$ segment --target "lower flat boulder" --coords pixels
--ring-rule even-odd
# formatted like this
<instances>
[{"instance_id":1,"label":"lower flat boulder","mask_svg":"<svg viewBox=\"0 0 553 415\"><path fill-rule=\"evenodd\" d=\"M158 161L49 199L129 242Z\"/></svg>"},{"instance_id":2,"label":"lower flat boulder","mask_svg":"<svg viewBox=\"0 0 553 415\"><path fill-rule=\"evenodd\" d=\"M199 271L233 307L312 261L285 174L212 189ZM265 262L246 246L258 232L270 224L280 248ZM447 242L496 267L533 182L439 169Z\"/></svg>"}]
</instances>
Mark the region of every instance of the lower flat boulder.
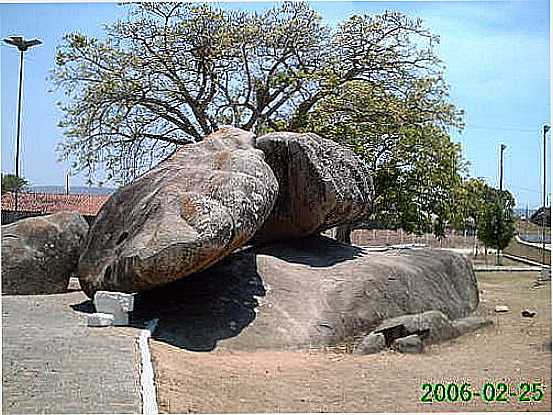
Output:
<instances>
[{"instance_id":1,"label":"lower flat boulder","mask_svg":"<svg viewBox=\"0 0 553 415\"><path fill-rule=\"evenodd\" d=\"M143 293L136 298L135 314L138 319L149 320L154 316L161 319L153 337L190 350L213 350L218 344L223 348L241 350L301 348L335 345L352 340L372 331L385 320L398 316L438 310L451 320L469 315L478 305L477 282L470 261L462 255L443 250L423 249L390 250L383 252L366 252L362 248L342 244L332 239L319 236L278 244L251 248L235 253L210 269L162 288Z\"/></svg>"},{"instance_id":2,"label":"lower flat boulder","mask_svg":"<svg viewBox=\"0 0 553 415\"><path fill-rule=\"evenodd\" d=\"M103 206L90 230L86 245L79 262L79 278L81 286L90 298L99 290L124 292L129 293L142 291L166 284L207 268L246 243L261 226L272 209L278 190L276 178L264 160L263 151L254 148L254 134L234 128L223 128L205 138L202 142L183 146L174 154L156 167L113 194Z\"/></svg>"},{"instance_id":3,"label":"lower flat boulder","mask_svg":"<svg viewBox=\"0 0 553 415\"><path fill-rule=\"evenodd\" d=\"M451 321L442 311L431 310L421 313L404 315L385 320L374 330L374 333L380 333L384 334L387 344L398 338L417 334L427 344L435 343L453 338L459 336L460 332L454 327Z\"/></svg>"},{"instance_id":4,"label":"lower flat boulder","mask_svg":"<svg viewBox=\"0 0 553 415\"><path fill-rule=\"evenodd\" d=\"M2 295L24 294L29 295L66 292L71 275L76 274L78 261L81 247L87 235L88 225L84 218L78 213L70 212L62 212L56 214L27 218L1 227L2 239Z\"/></svg>"},{"instance_id":5,"label":"lower flat boulder","mask_svg":"<svg viewBox=\"0 0 553 415\"><path fill-rule=\"evenodd\" d=\"M286 240L314 235L336 226L367 221L372 211L373 185L369 168L353 151L335 142L311 133L304 134L287 132L279 132L265 135L258 138L255 145L266 153L266 161L274 171L279 184L279 193L274 209L263 226L255 235L251 242L259 244Z\"/></svg>"}]
</instances>

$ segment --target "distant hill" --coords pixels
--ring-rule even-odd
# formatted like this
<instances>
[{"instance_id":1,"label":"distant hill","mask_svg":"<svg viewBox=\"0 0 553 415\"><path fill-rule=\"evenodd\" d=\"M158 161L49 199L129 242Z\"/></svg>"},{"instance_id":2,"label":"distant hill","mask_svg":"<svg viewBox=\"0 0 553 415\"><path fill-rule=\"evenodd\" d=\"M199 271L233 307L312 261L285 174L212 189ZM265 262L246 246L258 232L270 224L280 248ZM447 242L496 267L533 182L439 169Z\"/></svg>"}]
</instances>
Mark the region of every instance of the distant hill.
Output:
<instances>
[{"instance_id":1,"label":"distant hill","mask_svg":"<svg viewBox=\"0 0 553 415\"><path fill-rule=\"evenodd\" d=\"M103 195L109 195L115 192L117 189L113 188L103 187L74 186L73 186L70 186L69 191L70 194L80 194ZM33 193L65 194L65 186L30 186L26 188L26 191Z\"/></svg>"}]
</instances>

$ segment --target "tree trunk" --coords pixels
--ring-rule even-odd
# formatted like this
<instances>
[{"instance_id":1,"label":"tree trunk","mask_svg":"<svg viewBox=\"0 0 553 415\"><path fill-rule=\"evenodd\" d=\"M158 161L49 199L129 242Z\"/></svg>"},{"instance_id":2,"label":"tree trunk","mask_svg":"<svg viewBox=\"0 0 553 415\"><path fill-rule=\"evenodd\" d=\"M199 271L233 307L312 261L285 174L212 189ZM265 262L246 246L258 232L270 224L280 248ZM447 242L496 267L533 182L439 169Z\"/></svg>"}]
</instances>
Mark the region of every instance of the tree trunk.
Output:
<instances>
[{"instance_id":1,"label":"tree trunk","mask_svg":"<svg viewBox=\"0 0 553 415\"><path fill-rule=\"evenodd\" d=\"M342 243L351 245L351 233L353 229L350 225L343 225L336 227L335 239Z\"/></svg>"}]
</instances>

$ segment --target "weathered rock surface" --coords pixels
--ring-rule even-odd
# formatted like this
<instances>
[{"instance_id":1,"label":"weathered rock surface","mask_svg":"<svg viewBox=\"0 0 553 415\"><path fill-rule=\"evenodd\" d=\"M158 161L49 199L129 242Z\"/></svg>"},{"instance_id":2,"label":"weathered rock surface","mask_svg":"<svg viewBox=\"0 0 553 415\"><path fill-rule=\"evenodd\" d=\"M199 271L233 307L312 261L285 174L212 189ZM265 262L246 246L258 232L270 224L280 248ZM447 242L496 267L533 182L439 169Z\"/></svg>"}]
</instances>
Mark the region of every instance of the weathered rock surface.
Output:
<instances>
[{"instance_id":1,"label":"weathered rock surface","mask_svg":"<svg viewBox=\"0 0 553 415\"><path fill-rule=\"evenodd\" d=\"M376 353L389 346L401 352L423 352L423 344L431 344L451 339L493 323L481 316L473 315L451 320L442 312L435 310L431 310L421 313L403 315L384 320L370 333L365 336L355 345L354 354L363 354Z\"/></svg>"},{"instance_id":2,"label":"weathered rock surface","mask_svg":"<svg viewBox=\"0 0 553 415\"><path fill-rule=\"evenodd\" d=\"M271 211L278 192L278 184L269 166L265 163L262 151L254 148L254 135L235 128L223 128L205 138L202 142L181 147L176 153L130 184L120 189L105 203L92 227L79 263L79 277L81 286L90 298L98 290L129 292L138 292L171 282L207 268L247 242L259 228Z\"/></svg>"},{"instance_id":3,"label":"weathered rock surface","mask_svg":"<svg viewBox=\"0 0 553 415\"><path fill-rule=\"evenodd\" d=\"M52 215L33 217L21 220L1 227L2 233L2 295L21 294L46 294L66 292L71 274L77 273L77 266L80 250L85 240L88 229L88 224L80 214L72 212L63 212Z\"/></svg>"},{"instance_id":4,"label":"weathered rock surface","mask_svg":"<svg viewBox=\"0 0 553 415\"><path fill-rule=\"evenodd\" d=\"M386 348L386 344L385 337L382 333L370 333L362 338L362 339L359 343L354 346L353 354L362 355L378 353Z\"/></svg>"},{"instance_id":5,"label":"weathered rock surface","mask_svg":"<svg viewBox=\"0 0 553 415\"><path fill-rule=\"evenodd\" d=\"M314 134L303 134L284 132L268 134L258 138L256 144L266 155L266 160L275 173L279 184L279 195L271 214L261 229L257 233L251 241L258 244L276 241L280 241L312 235L342 224L349 224L367 220L372 210L373 186L370 172L366 164L350 150L330 140L324 139Z\"/></svg>"},{"instance_id":6,"label":"weathered rock surface","mask_svg":"<svg viewBox=\"0 0 553 415\"><path fill-rule=\"evenodd\" d=\"M452 321L452 325L454 329L458 331L460 335L473 331L477 330L483 327L488 326L493 324L493 322L480 316L472 315L474 316L469 316Z\"/></svg>"},{"instance_id":7,"label":"weathered rock surface","mask_svg":"<svg viewBox=\"0 0 553 415\"><path fill-rule=\"evenodd\" d=\"M449 318L442 312L435 310L431 310L422 313L405 315L400 316L383 321L374 331L374 333L383 333L387 339L387 343L391 343L396 338L417 334L427 344L435 343L457 337L460 333L453 326Z\"/></svg>"},{"instance_id":8,"label":"weathered rock surface","mask_svg":"<svg viewBox=\"0 0 553 415\"><path fill-rule=\"evenodd\" d=\"M386 319L406 314L414 314L432 310L439 310L451 319L468 316L478 305L477 283L470 261L460 254L443 250L421 249L390 250L385 252L364 252L361 248L342 244L332 239L319 236L285 243L247 249L234 254L213 267L165 287L141 294L136 298L135 315L139 320L148 321L155 315L160 321L153 337L190 350L212 350L219 344L224 348L239 350L301 348L315 346L335 345L370 332Z\"/></svg>"},{"instance_id":9,"label":"weathered rock surface","mask_svg":"<svg viewBox=\"0 0 553 415\"><path fill-rule=\"evenodd\" d=\"M392 348L402 353L422 353L424 350L424 345L422 340L420 336L415 334L402 337L394 340L392 344Z\"/></svg>"}]
</instances>

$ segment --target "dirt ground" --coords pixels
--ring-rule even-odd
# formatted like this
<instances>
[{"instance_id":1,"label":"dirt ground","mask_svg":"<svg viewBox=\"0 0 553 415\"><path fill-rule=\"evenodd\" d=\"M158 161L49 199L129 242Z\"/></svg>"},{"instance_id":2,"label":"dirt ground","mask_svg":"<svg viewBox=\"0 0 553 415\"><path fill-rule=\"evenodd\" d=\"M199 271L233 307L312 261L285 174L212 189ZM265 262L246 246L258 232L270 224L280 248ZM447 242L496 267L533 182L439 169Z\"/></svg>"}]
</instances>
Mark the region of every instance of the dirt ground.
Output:
<instances>
[{"instance_id":1,"label":"dirt ground","mask_svg":"<svg viewBox=\"0 0 553 415\"><path fill-rule=\"evenodd\" d=\"M174 413L245 413L268 412L419 412L442 411L551 411L551 283L530 290L537 272L508 273L504 272L493 273L478 273L481 303L477 312L492 319L494 325L441 344L428 347L423 355L401 354L389 351L374 355L358 356L332 351L277 352L263 351L249 353L218 350L208 353L189 352L157 341L151 342L160 411ZM508 397L508 402L488 403L477 397L467 403L421 403L422 383L470 383L474 391L480 390L484 383L504 382L514 387L524 382L543 384L544 399L539 402L518 402L516 397ZM523 318L520 311L529 307L537 311L535 318ZM509 313L497 314L493 311L498 303L510 307Z\"/></svg>"}]
</instances>

